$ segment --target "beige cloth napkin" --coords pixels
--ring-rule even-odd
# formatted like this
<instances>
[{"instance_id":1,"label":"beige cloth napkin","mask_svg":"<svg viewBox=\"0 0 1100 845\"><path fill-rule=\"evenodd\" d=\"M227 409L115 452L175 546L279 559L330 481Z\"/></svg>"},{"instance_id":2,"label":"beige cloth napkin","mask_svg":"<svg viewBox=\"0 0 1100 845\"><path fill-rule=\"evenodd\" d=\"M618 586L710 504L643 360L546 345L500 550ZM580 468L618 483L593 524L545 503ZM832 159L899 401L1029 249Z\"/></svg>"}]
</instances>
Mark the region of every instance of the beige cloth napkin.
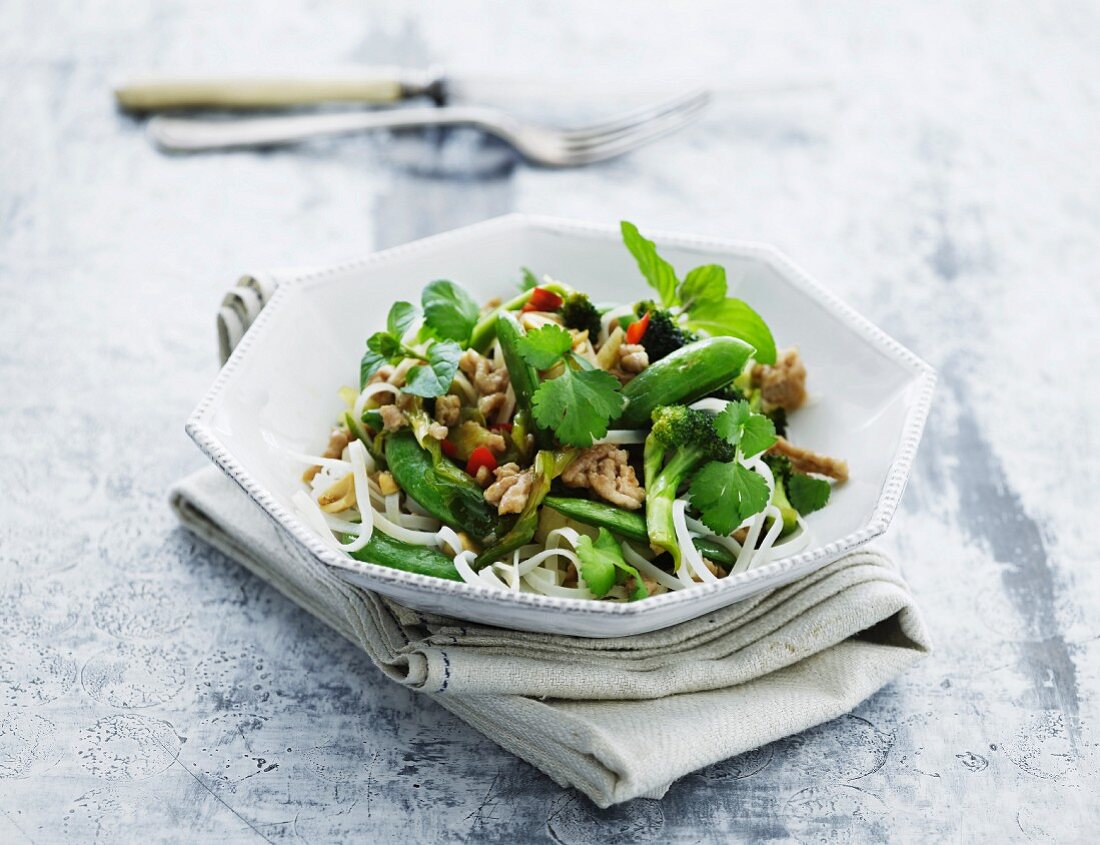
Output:
<instances>
[{"instance_id":1,"label":"beige cloth napkin","mask_svg":"<svg viewBox=\"0 0 1100 845\"><path fill-rule=\"evenodd\" d=\"M602 808L637 797L661 798L672 782L695 770L839 716L856 706L929 650L930 641L907 586L888 558L873 550L858 551L793 584L671 628L622 639L592 639L511 631L420 613L353 586L285 540L262 512L220 471L209 467L177 483L170 499L185 526L252 571L362 648L389 677L429 696L505 748L541 769L560 784L578 788Z\"/></svg>"}]
</instances>

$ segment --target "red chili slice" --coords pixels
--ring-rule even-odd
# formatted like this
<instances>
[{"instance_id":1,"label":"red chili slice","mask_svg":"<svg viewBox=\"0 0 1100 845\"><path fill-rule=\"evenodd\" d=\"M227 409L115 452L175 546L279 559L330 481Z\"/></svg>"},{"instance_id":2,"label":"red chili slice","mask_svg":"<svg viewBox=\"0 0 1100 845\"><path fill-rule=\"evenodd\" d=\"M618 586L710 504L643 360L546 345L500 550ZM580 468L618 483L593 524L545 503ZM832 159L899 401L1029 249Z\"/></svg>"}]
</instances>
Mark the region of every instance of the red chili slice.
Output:
<instances>
[{"instance_id":1,"label":"red chili slice","mask_svg":"<svg viewBox=\"0 0 1100 845\"><path fill-rule=\"evenodd\" d=\"M650 321L650 312L647 311L640 319L630 324L627 328L625 334L626 343L635 344L640 343L645 334Z\"/></svg>"},{"instance_id":2,"label":"red chili slice","mask_svg":"<svg viewBox=\"0 0 1100 845\"><path fill-rule=\"evenodd\" d=\"M551 291L541 287L537 287L532 290L532 294L528 302L524 307L524 310L530 310L545 311L543 312L555 311L562 307L564 299ZM530 309L526 305L532 306Z\"/></svg>"},{"instance_id":3,"label":"red chili slice","mask_svg":"<svg viewBox=\"0 0 1100 845\"><path fill-rule=\"evenodd\" d=\"M452 458L456 456L457 452L457 447L450 439L445 439L441 441L441 450L445 456Z\"/></svg>"},{"instance_id":4,"label":"red chili slice","mask_svg":"<svg viewBox=\"0 0 1100 845\"><path fill-rule=\"evenodd\" d=\"M513 429L513 423L497 423L489 426L490 431L503 432L511 432Z\"/></svg>"},{"instance_id":5,"label":"red chili slice","mask_svg":"<svg viewBox=\"0 0 1100 845\"><path fill-rule=\"evenodd\" d=\"M469 475L476 476L480 468L484 466L488 469L491 474L497 467L497 462L494 456L487 446L477 446L471 453L467 463L466 470Z\"/></svg>"}]
</instances>

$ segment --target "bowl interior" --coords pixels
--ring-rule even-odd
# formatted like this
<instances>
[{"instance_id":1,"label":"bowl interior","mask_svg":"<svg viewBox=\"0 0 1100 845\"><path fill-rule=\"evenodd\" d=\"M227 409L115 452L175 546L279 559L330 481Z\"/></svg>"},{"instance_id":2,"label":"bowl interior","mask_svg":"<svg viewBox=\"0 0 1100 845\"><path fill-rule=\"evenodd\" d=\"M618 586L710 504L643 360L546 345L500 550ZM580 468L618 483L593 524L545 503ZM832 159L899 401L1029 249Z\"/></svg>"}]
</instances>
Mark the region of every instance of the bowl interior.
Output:
<instances>
[{"instance_id":1,"label":"bowl interior","mask_svg":"<svg viewBox=\"0 0 1100 845\"><path fill-rule=\"evenodd\" d=\"M461 283L479 300L513 295L523 266L559 278L603 301L625 302L648 295L634 261L613 232L567 231L550 226L510 225L472 230L467 236L436 239L381 254L376 260L308 275L283 287L235 363L232 378L205 413L204 424L255 480L289 511L303 466L286 457L287 450L317 454L324 448L331 425L344 406L336 391L342 386L358 384L358 364L368 335L382 327L393 300L417 301L424 284L442 277ZM780 347L798 345L807 364L811 402L791 417L789 436L792 441L850 461L851 481L835 489L830 507L808 517L818 546L828 544L869 525L904 433L907 418L920 390L920 367L872 341L768 250L751 247L710 247L658 240L662 252L682 274L696 265L715 262L726 266L732 294L746 299L770 324Z\"/></svg>"}]
</instances>

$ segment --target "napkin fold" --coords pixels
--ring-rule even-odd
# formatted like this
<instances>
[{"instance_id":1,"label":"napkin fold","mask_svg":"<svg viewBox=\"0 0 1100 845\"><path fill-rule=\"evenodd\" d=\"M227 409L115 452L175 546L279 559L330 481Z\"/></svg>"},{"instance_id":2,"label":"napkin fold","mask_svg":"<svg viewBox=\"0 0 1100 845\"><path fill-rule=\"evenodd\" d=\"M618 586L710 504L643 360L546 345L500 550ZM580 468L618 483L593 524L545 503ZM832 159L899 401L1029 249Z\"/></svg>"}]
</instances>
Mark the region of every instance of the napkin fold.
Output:
<instances>
[{"instance_id":1,"label":"napkin fold","mask_svg":"<svg viewBox=\"0 0 1100 845\"><path fill-rule=\"evenodd\" d=\"M890 559L872 549L855 552L792 584L665 630L618 639L596 639L512 631L419 612L351 585L286 539L246 495L215 468L207 468L178 482L169 497L184 526L243 565L363 649L389 677L433 699L503 747L534 765L562 785L576 787L602 808L638 797L661 798L673 782L690 772L837 717L874 693L930 649L929 637L907 586Z\"/></svg>"}]
</instances>

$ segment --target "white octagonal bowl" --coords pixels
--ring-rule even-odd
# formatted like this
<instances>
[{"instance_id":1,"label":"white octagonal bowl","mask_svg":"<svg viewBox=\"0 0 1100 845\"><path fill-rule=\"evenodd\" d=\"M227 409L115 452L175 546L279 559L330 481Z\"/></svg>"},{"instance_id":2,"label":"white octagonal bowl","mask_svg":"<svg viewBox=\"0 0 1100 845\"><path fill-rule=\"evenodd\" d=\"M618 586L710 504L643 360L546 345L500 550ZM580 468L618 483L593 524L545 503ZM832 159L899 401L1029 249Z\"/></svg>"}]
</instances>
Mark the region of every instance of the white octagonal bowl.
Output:
<instances>
[{"instance_id":1,"label":"white octagonal bowl","mask_svg":"<svg viewBox=\"0 0 1100 845\"><path fill-rule=\"evenodd\" d=\"M510 215L380 252L353 263L305 273L283 283L245 336L186 426L191 437L305 553L332 567L347 580L421 610L517 629L606 637L640 633L676 624L793 580L868 542L886 529L902 495L929 408L935 377L929 366L840 301L771 246L683 235L648 233L680 273L703 263L724 264L732 292L750 302L771 326L780 346L798 345L808 366L811 401L790 418L791 440L848 460L852 479L835 489L829 506L807 518L814 538L807 550L721 581L626 604L515 594L413 574L355 560L332 548L298 517L290 498L300 486L300 467L282 455L285 450L319 453L343 404L336 392L342 385L355 385L366 336L383 326L390 303L398 299L418 301L421 288L432 279L449 278L466 286L479 301L511 293L523 265L563 280L603 301L631 301L649 294L615 227L522 215Z\"/></svg>"}]
</instances>

